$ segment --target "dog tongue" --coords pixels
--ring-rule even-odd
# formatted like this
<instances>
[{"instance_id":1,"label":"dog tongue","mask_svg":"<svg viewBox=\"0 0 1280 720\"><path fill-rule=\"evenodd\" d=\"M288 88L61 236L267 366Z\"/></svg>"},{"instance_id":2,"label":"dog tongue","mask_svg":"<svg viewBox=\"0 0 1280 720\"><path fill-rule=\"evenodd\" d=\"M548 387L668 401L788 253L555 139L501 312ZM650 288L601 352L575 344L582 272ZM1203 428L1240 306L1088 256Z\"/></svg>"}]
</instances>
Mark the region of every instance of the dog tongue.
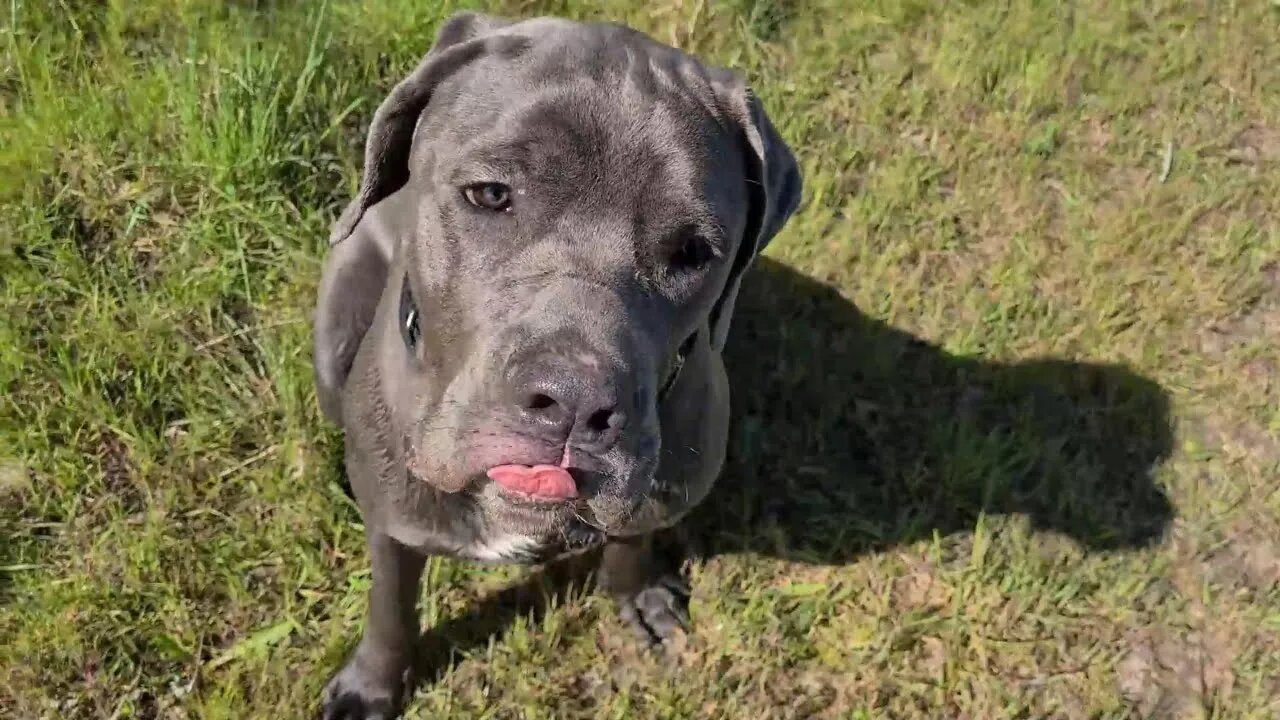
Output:
<instances>
[{"instance_id":1,"label":"dog tongue","mask_svg":"<svg viewBox=\"0 0 1280 720\"><path fill-rule=\"evenodd\" d=\"M531 467L523 465L503 465L490 468L487 472L488 477L502 487L506 489L548 499L569 499L577 496L576 484L566 469L552 465L536 465Z\"/></svg>"}]
</instances>

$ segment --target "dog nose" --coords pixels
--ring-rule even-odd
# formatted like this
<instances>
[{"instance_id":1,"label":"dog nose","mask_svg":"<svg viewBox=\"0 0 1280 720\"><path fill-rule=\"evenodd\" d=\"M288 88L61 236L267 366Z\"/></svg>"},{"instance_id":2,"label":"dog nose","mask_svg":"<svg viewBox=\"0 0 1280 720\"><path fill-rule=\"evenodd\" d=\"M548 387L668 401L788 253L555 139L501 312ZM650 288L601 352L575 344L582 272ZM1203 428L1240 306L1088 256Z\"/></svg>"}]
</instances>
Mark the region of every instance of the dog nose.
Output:
<instances>
[{"instance_id":1,"label":"dog nose","mask_svg":"<svg viewBox=\"0 0 1280 720\"><path fill-rule=\"evenodd\" d=\"M526 420L560 436L580 442L613 444L627 422L627 414L620 405L618 384L609 378L609 374L581 366L565 366L560 364L540 363L522 374L515 384L515 403Z\"/></svg>"}]
</instances>

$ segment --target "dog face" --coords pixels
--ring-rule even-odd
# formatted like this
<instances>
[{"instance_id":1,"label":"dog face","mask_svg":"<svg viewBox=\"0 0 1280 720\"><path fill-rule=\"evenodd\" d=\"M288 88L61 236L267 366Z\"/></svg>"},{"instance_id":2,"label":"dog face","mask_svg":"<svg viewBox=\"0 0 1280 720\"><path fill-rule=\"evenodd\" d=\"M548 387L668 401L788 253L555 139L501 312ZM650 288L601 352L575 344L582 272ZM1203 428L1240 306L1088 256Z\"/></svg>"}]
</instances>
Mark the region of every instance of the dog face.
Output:
<instances>
[{"instance_id":1,"label":"dog face","mask_svg":"<svg viewBox=\"0 0 1280 720\"><path fill-rule=\"evenodd\" d=\"M611 534L624 533L634 510L651 492L662 449L658 405L675 384L684 358L699 347L720 349L741 274L795 208L801 187L794 160L740 80L622 27L542 19L513 24L466 13L447 22L427 59L382 103L369 133L364 186L335 228L334 242L342 242L385 197L396 192L399 238L382 270L376 312L327 311L324 292L317 321L317 372L322 390L340 388L368 326L381 324L378 364L408 475L443 492L468 494L491 526L521 537L554 533L578 524ZM364 286L346 292L370 294L368 271L358 273ZM323 286L341 289L335 269Z\"/></svg>"}]
</instances>

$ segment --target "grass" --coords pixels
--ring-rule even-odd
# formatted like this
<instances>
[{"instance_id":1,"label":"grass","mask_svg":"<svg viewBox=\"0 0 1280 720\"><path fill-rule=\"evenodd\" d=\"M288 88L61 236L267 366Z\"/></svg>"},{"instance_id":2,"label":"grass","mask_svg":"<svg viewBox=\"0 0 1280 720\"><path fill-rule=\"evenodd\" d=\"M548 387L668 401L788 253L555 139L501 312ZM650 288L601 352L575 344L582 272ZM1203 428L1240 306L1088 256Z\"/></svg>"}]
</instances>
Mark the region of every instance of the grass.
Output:
<instances>
[{"instance_id":1,"label":"grass","mask_svg":"<svg viewBox=\"0 0 1280 720\"><path fill-rule=\"evenodd\" d=\"M805 204L752 278L729 352L737 392L731 458L719 490L694 524L704 552L692 566L694 632L672 666L637 655L604 599L571 591L542 612L516 613L492 594L528 572L433 560L423 600L424 621L458 656L416 695L409 717L1037 718L1273 718L1280 714L1280 50L1280 8L1268 2L1059 2L514 0L491 10L621 19L712 60L746 69L801 160L807 181ZM305 718L359 632L369 578L358 515L342 490L339 435L319 418L311 382L308 318L329 223L355 183L362 131L380 98L425 50L446 7L421 0L294 2L11 0L0 19L0 264L0 716L18 718Z\"/></svg>"}]
</instances>

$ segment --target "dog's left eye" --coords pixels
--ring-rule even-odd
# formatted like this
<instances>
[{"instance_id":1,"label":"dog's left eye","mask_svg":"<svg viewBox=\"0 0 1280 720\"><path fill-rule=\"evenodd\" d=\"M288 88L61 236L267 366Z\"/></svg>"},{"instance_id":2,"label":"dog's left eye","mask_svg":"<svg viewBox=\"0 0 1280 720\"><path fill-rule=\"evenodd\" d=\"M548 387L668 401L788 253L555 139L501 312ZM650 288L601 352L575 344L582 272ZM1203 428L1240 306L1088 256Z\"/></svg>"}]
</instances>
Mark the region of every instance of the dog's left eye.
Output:
<instances>
[{"instance_id":1,"label":"dog's left eye","mask_svg":"<svg viewBox=\"0 0 1280 720\"><path fill-rule=\"evenodd\" d=\"M479 183L467 186L463 190L464 196L469 203L479 208L500 212L508 210L511 205L511 190L508 186L498 183Z\"/></svg>"},{"instance_id":2,"label":"dog's left eye","mask_svg":"<svg viewBox=\"0 0 1280 720\"><path fill-rule=\"evenodd\" d=\"M707 239L694 232L684 232L679 235L673 252L669 257L670 266L675 270L690 271L698 270L704 267L716 257L715 249Z\"/></svg>"},{"instance_id":3,"label":"dog's left eye","mask_svg":"<svg viewBox=\"0 0 1280 720\"><path fill-rule=\"evenodd\" d=\"M402 291L400 301L400 327L402 338L407 348L412 351L417 345L421 335L419 320L419 312L412 296L408 278L406 277L402 283Z\"/></svg>"}]
</instances>

